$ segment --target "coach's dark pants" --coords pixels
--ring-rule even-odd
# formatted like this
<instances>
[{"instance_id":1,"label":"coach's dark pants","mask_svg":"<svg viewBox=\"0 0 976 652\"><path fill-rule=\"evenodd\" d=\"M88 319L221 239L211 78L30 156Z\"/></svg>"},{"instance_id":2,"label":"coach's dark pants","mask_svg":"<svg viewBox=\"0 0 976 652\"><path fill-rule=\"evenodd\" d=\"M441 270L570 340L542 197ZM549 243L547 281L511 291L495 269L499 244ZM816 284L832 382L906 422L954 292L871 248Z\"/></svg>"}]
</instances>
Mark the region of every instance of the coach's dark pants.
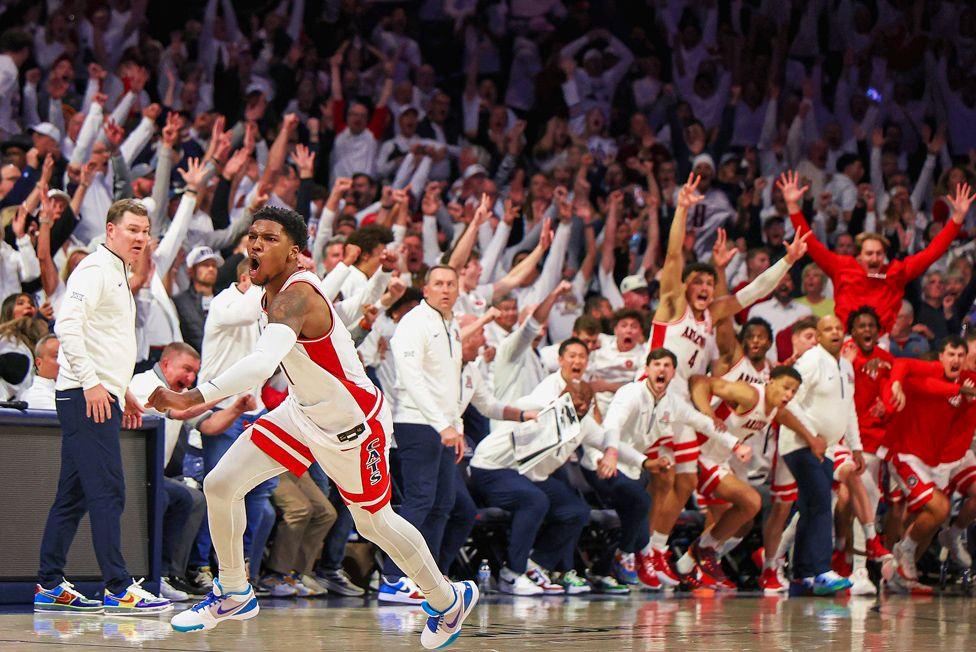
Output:
<instances>
[{"instance_id":1,"label":"coach's dark pants","mask_svg":"<svg viewBox=\"0 0 976 652\"><path fill-rule=\"evenodd\" d=\"M471 467L473 486L488 505L509 511L512 515L507 560L508 569L518 574L525 573L530 552L533 560L548 571L566 571L573 568L575 548L589 519L589 507L568 482L562 468L541 482L533 482L513 469L489 470Z\"/></svg>"},{"instance_id":2,"label":"coach's dark pants","mask_svg":"<svg viewBox=\"0 0 976 652\"><path fill-rule=\"evenodd\" d=\"M423 536L435 560L439 553L448 519L455 502L455 481L457 477L454 449L443 446L439 433L428 425L408 423L394 423L394 429L400 466L400 482L403 492L403 500L398 510L399 515L416 527ZM392 580L405 576L403 571L387 556L382 574Z\"/></svg>"},{"instance_id":3,"label":"coach's dark pants","mask_svg":"<svg viewBox=\"0 0 976 652\"><path fill-rule=\"evenodd\" d=\"M449 517L442 540L438 562L439 567L444 575L450 575L450 569L462 548L468 539L477 519L477 508L469 492L460 467L456 467L455 490L455 502Z\"/></svg>"},{"instance_id":4,"label":"coach's dark pants","mask_svg":"<svg viewBox=\"0 0 976 652\"><path fill-rule=\"evenodd\" d=\"M833 547L831 493L833 474L833 462L828 458L819 461L809 448L803 448L782 456L798 484L798 499L796 504L799 514L792 563L794 579L814 577L831 569L831 556Z\"/></svg>"},{"instance_id":5,"label":"coach's dark pants","mask_svg":"<svg viewBox=\"0 0 976 652\"><path fill-rule=\"evenodd\" d=\"M111 403L111 417L100 425L86 415L86 404L82 388L56 392L56 408L62 432L61 467L56 497L49 513L41 545L39 582L47 588L62 582L67 555L81 518L88 511L95 554L108 590L116 594L132 584L121 551L121 517L125 502L125 488L120 446L121 411L119 399Z\"/></svg>"},{"instance_id":6,"label":"coach's dark pants","mask_svg":"<svg viewBox=\"0 0 976 652\"><path fill-rule=\"evenodd\" d=\"M621 525L619 549L625 553L637 553L648 544L650 536L649 521L649 514L651 506L651 498L644 483L631 479L620 473L610 478L600 478L596 472L583 468L583 474L587 481L597 492L618 514Z\"/></svg>"}]
</instances>

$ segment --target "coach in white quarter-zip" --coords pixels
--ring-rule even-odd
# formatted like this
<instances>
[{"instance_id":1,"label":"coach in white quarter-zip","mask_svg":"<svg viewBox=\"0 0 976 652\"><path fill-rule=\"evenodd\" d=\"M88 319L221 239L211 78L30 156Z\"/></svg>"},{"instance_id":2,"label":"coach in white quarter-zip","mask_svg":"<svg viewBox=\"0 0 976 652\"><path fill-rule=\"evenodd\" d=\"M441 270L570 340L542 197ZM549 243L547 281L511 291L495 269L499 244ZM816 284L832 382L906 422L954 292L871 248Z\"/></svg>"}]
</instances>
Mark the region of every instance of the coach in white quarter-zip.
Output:
<instances>
[{"instance_id":1,"label":"coach in white quarter-zip","mask_svg":"<svg viewBox=\"0 0 976 652\"><path fill-rule=\"evenodd\" d=\"M460 332L453 310L459 294L459 276L450 266L434 266L427 273L423 290L424 300L401 319L390 342L397 373L397 403L394 407L394 431L400 463L400 481L404 494L399 514L420 530L436 559L455 499L456 464L464 453L460 401L462 358ZM379 595L381 601L420 604L424 596L391 560L386 559Z\"/></svg>"},{"instance_id":2,"label":"coach in white quarter-zip","mask_svg":"<svg viewBox=\"0 0 976 652\"><path fill-rule=\"evenodd\" d=\"M120 200L108 210L105 243L84 259L69 276L55 329L60 341L59 364L55 401L62 432L62 461L56 498L48 516L40 552L39 584L35 596L35 608L43 610L50 596L73 591L63 575L69 549L83 514L89 513L95 553L105 582L105 595L99 604L76 597L83 610L103 609L108 613L157 613L171 609L170 603L142 589L129 575L121 551L121 517L126 500L119 436L120 429L140 426L142 408L128 390L136 361L135 301L127 279L128 268L149 244L149 219L145 207L137 200ZM51 200L42 192L42 211L52 211Z\"/></svg>"}]
</instances>

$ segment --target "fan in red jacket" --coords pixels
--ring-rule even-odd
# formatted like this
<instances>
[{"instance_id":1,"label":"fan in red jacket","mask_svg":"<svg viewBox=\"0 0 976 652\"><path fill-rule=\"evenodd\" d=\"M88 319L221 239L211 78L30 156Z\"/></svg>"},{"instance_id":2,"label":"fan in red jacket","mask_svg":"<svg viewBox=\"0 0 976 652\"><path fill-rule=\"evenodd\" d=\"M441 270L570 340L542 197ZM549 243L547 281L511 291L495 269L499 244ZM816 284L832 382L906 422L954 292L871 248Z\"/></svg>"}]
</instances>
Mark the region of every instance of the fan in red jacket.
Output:
<instances>
[{"instance_id":1,"label":"fan in red jacket","mask_svg":"<svg viewBox=\"0 0 976 652\"><path fill-rule=\"evenodd\" d=\"M808 240L809 254L830 278L834 286L835 312L844 324L852 311L862 305L869 305L877 311L880 317L882 332L887 332L891 329L903 299L905 286L921 274L945 253L951 243L957 236L966 214L976 195L972 194L969 184L959 184L954 197L947 197L953 208L951 220L922 252L886 264L887 239L880 234L862 233L857 237L858 254L854 257L835 254L815 238ZM794 172L785 172L776 183L781 190L794 227L798 230L808 231L810 227L801 211L800 201L810 186L799 187L799 175Z\"/></svg>"},{"instance_id":2,"label":"fan in red jacket","mask_svg":"<svg viewBox=\"0 0 976 652\"><path fill-rule=\"evenodd\" d=\"M891 589L914 593L928 593L930 589L918 583L915 563L949 514L949 495L957 491L966 496L970 514L976 513L976 503L971 497L976 495L976 458L969 450L974 431L965 432L965 424L971 424L976 412L976 383L969 371L963 378L963 365L967 350L965 341L957 336L949 336L941 344L938 362L926 362L909 359L896 359L891 371L890 404L896 412L887 425L885 443L890 453L895 478L907 497L909 511L915 514L915 519L893 550L898 567L890 582Z\"/></svg>"}]
</instances>

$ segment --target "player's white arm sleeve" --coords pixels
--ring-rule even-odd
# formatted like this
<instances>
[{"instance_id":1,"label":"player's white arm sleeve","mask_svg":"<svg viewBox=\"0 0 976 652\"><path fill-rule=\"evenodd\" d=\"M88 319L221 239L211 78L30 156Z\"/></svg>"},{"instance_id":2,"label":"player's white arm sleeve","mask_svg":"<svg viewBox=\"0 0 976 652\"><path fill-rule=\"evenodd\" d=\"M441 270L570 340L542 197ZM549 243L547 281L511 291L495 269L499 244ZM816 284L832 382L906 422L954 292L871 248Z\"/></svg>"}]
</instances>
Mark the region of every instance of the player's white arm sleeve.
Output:
<instances>
[{"instance_id":1,"label":"player's white arm sleeve","mask_svg":"<svg viewBox=\"0 0 976 652\"><path fill-rule=\"evenodd\" d=\"M61 304L54 330L60 341L60 351L64 354L73 375L81 383L84 391L100 384L95 365L87 351L84 330L90 311L97 306L102 292L104 281L104 271L95 267L89 267L73 272L66 284L64 298Z\"/></svg>"},{"instance_id":2,"label":"player's white arm sleeve","mask_svg":"<svg viewBox=\"0 0 976 652\"><path fill-rule=\"evenodd\" d=\"M340 292L343 285L351 272L351 268L341 261L322 279L321 287L324 293L329 300L334 302Z\"/></svg>"},{"instance_id":3,"label":"player's white arm sleeve","mask_svg":"<svg viewBox=\"0 0 976 652\"><path fill-rule=\"evenodd\" d=\"M252 389L271 377L283 359L296 343L298 336L292 328L284 324L272 323L266 327L256 343L253 351L213 379L197 387L205 402L223 399Z\"/></svg>"},{"instance_id":4,"label":"player's white arm sleeve","mask_svg":"<svg viewBox=\"0 0 976 652\"><path fill-rule=\"evenodd\" d=\"M791 266L784 257L759 275L750 283L735 294L735 298L743 308L749 307L757 301L772 293L783 277L789 270Z\"/></svg>"},{"instance_id":5,"label":"player's white arm sleeve","mask_svg":"<svg viewBox=\"0 0 976 652\"><path fill-rule=\"evenodd\" d=\"M413 330L400 327L396 331L390 343L394 359L398 385L402 385L410 400L429 425L439 433L454 424L454 419L449 415L443 413L431 398L441 394L438 387L430 385L422 367L422 361L427 353L425 340L427 336L423 329L419 328ZM444 378L441 382L452 382Z\"/></svg>"}]
</instances>

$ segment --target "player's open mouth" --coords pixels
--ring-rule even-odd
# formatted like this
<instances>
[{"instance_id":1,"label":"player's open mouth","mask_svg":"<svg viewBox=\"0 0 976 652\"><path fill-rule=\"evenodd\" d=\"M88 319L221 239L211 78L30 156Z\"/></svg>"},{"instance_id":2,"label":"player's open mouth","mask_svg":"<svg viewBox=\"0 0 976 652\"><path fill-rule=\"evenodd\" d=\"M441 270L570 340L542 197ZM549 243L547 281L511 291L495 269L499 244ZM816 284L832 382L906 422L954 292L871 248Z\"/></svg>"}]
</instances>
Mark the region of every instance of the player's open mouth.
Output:
<instances>
[{"instance_id":1,"label":"player's open mouth","mask_svg":"<svg viewBox=\"0 0 976 652\"><path fill-rule=\"evenodd\" d=\"M260 260L253 255L249 257L250 271L255 273L260 266Z\"/></svg>"},{"instance_id":2,"label":"player's open mouth","mask_svg":"<svg viewBox=\"0 0 976 652\"><path fill-rule=\"evenodd\" d=\"M655 375L654 380L655 384L662 385L666 382L666 378L665 374L660 374L656 376Z\"/></svg>"},{"instance_id":3,"label":"player's open mouth","mask_svg":"<svg viewBox=\"0 0 976 652\"><path fill-rule=\"evenodd\" d=\"M582 374L583 370L582 366L579 366L575 365L570 368L571 373L574 374Z\"/></svg>"},{"instance_id":4,"label":"player's open mouth","mask_svg":"<svg viewBox=\"0 0 976 652\"><path fill-rule=\"evenodd\" d=\"M626 346L630 346L634 343L634 339L633 338L628 336L623 338L623 342Z\"/></svg>"}]
</instances>

